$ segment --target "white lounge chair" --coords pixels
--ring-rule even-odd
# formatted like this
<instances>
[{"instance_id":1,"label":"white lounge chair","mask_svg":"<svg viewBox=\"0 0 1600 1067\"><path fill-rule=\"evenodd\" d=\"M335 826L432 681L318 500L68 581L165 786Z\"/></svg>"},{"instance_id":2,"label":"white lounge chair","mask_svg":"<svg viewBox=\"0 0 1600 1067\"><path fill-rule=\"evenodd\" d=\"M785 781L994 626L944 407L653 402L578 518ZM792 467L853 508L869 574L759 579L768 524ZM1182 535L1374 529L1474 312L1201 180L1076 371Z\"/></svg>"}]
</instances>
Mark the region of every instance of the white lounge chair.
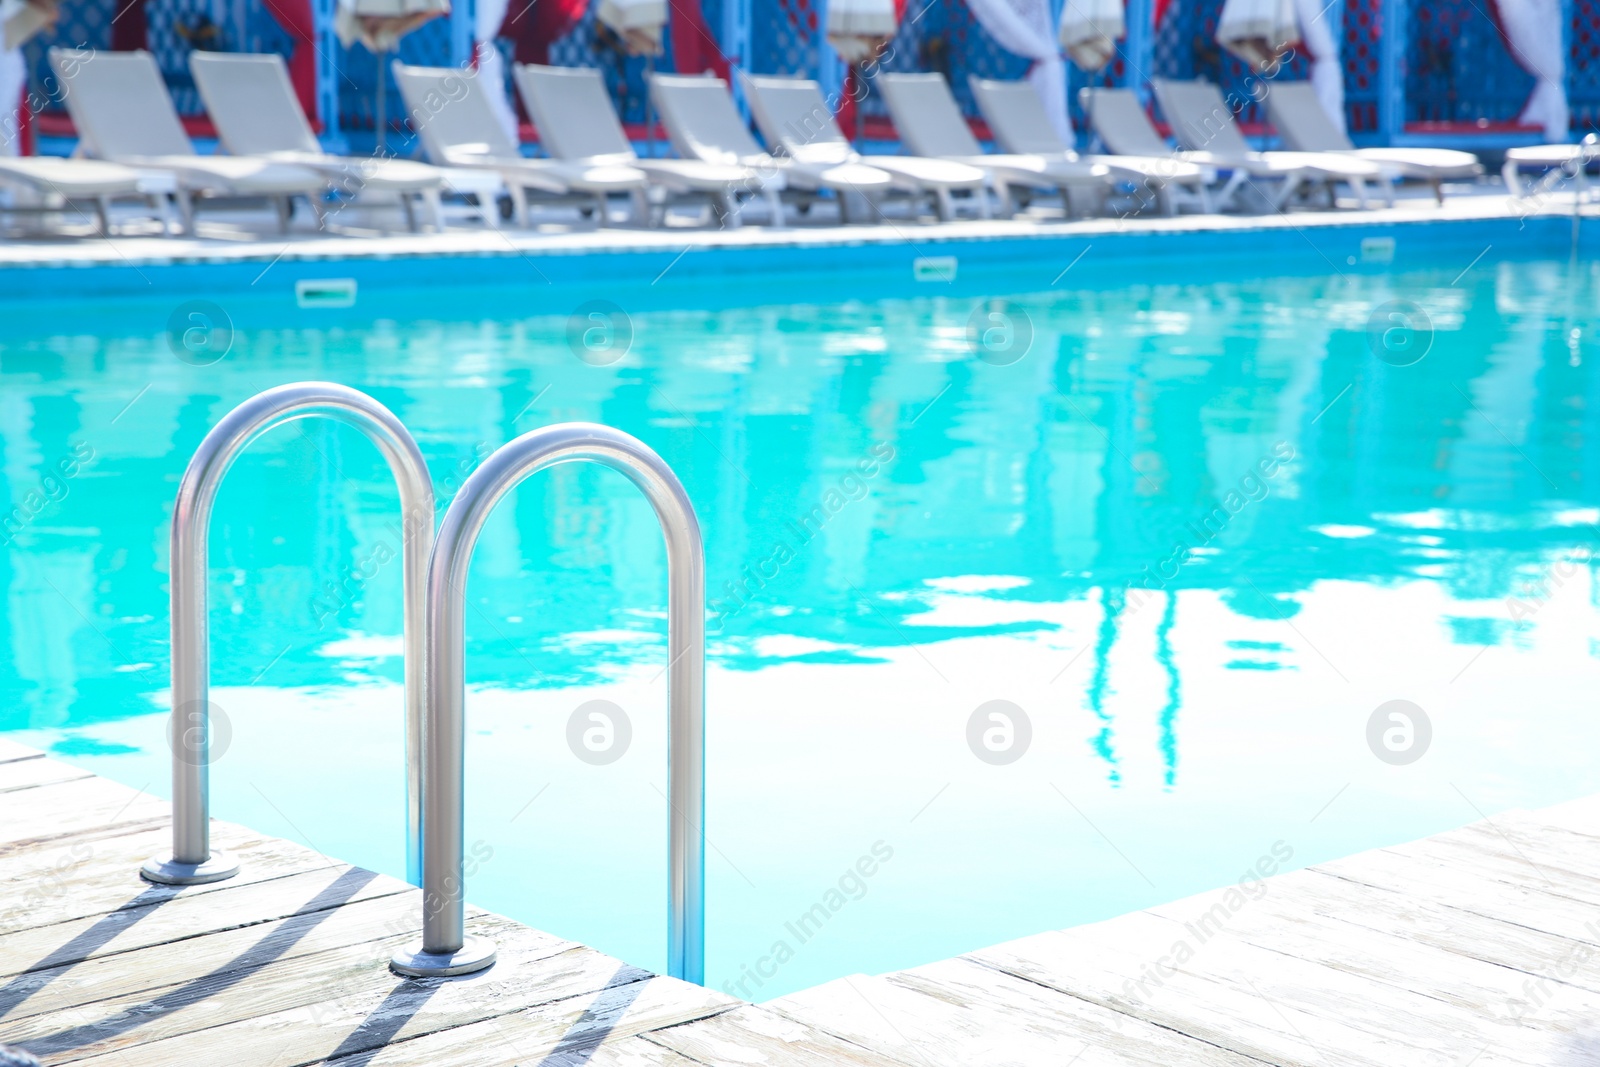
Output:
<instances>
[{"instance_id":1,"label":"white lounge chair","mask_svg":"<svg viewBox=\"0 0 1600 1067\"><path fill-rule=\"evenodd\" d=\"M1175 215L1179 195L1207 214L1212 208L1208 187L1215 175L1204 167L1177 159L1165 148L1156 156L1122 155L1080 156L1062 139L1052 125L1039 94L1030 82L984 79L971 74L968 83L997 143L1009 154L1097 164L1106 167L1114 179L1131 184L1152 193L1162 214Z\"/></svg>"},{"instance_id":2,"label":"white lounge chair","mask_svg":"<svg viewBox=\"0 0 1600 1067\"><path fill-rule=\"evenodd\" d=\"M1073 213L1074 194L1091 199L1093 214L1103 211L1114 180L1106 167L1058 157L1053 159L1031 154L986 154L971 131L944 77L938 73L881 74L877 80L898 134L905 145L919 156L955 161L980 168L988 174L991 185L999 195L1003 214L1011 214L1011 189L1059 191L1069 218Z\"/></svg>"},{"instance_id":3,"label":"white lounge chair","mask_svg":"<svg viewBox=\"0 0 1600 1067\"><path fill-rule=\"evenodd\" d=\"M839 128L815 80L750 75L740 71L746 99L767 145L781 149L785 155L805 164L830 166L847 163L866 163L890 173L901 190L932 196L940 219L948 219L954 216L953 191L967 191L972 195L982 218L990 216L986 194L988 180L984 171L964 163L902 155L864 157L855 150Z\"/></svg>"},{"instance_id":4,"label":"white lounge chair","mask_svg":"<svg viewBox=\"0 0 1600 1067\"><path fill-rule=\"evenodd\" d=\"M319 173L303 166L258 159L198 155L185 133L153 57L146 51L96 53L93 62L83 62L79 52L53 47L49 57L64 86L62 95L79 137L79 150L94 158L171 172L177 176L177 197L185 232L193 232L194 197L266 198L276 207L280 230L287 232L293 196L305 196L319 217L327 182Z\"/></svg>"},{"instance_id":5,"label":"white lounge chair","mask_svg":"<svg viewBox=\"0 0 1600 1067\"><path fill-rule=\"evenodd\" d=\"M440 190L479 195L485 221L492 223L498 218L494 201L502 186L497 177L479 171L437 168L421 162L391 158L359 158L334 156L323 151L297 99L283 58L276 54L249 54L196 51L190 54L190 65L199 93L228 154L303 165L327 177L340 192L362 200L372 194L392 194L402 207L410 231L419 229L412 197L421 198L434 225L443 228Z\"/></svg>"},{"instance_id":6,"label":"white lounge chair","mask_svg":"<svg viewBox=\"0 0 1600 1067\"><path fill-rule=\"evenodd\" d=\"M170 235L167 196L177 190L176 178L169 173L141 170L105 161L34 156L30 157L0 157L0 185L22 194L27 204L13 202L0 210L5 212L38 214L64 212L81 203L91 205L100 236L109 236L111 203L118 199L141 199L149 205L152 215L161 223L163 235Z\"/></svg>"},{"instance_id":7,"label":"white lounge chair","mask_svg":"<svg viewBox=\"0 0 1600 1067\"><path fill-rule=\"evenodd\" d=\"M1255 152L1236 125L1233 113L1215 85L1206 82L1152 79L1152 87L1172 129L1172 136L1189 152L1185 158L1193 162L1203 162L1235 172L1222 193L1223 200L1239 191L1250 177L1276 178L1282 182L1278 195L1271 200L1273 208L1281 211L1302 188L1325 187L1332 201L1334 187L1339 181L1351 185L1362 207L1368 206L1366 182L1376 182L1392 205L1393 189L1387 177L1376 164L1337 152Z\"/></svg>"},{"instance_id":8,"label":"white lounge chair","mask_svg":"<svg viewBox=\"0 0 1600 1067\"><path fill-rule=\"evenodd\" d=\"M762 170L736 163L711 162L695 159L641 159L626 136L598 70L519 64L514 66L514 79L543 145L555 159L592 165L623 164L643 169L653 184L673 194L708 197L719 220L730 227L739 225L739 193L768 199L774 224L782 224L783 216L778 196L784 184L782 172Z\"/></svg>"},{"instance_id":9,"label":"white lounge chair","mask_svg":"<svg viewBox=\"0 0 1600 1067\"><path fill-rule=\"evenodd\" d=\"M1432 186L1437 202L1444 203L1444 181L1470 179L1482 174L1484 169L1478 159L1469 152L1434 148L1357 148L1329 117L1310 82L1275 82L1268 88L1267 103L1274 125L1285 145L1294 151L1348 154L1375 164L1394 177L1420 179Z\"/></svg>"},{"instance_id":10,"label":"white lounge chair","mask_svg":"<svg viewBox=\"0 0 1600 1067\"><path fill-rule=\"evenodd\" d=\"M608 224L607 197L613 194L634 195L637 209L642 209L649 178L638 168L620 164L586 165L523 157L478 86L475 73L456 69L409 66L396 61L392 68L408 112L409 121L420 137L428 160L439 166L473 168L494 172L502 178L510 194L517 224L528 225L528 191L534 191L545 202L580 205L595 214L598 225Z\"/></svg>"},{"instance_id":11,"label":"white lounge chair","mask_svg":"<svg viewBox=\"0 0 1600 1067\"><path fill-rule=\"evenodd\" d=\"M1524 168L1559 172L1563 175L1574 179L1586 186L1588 170L1600 161L1600 146L1594 134L1589 134L1578 144L1551 144L1514 148L1507 151L1502 169L1502 175L1509 193L1517 199L1534 196L1538 190L1525 187L1519 172Z\"/></svg>"},{"instance_id":12,"label":"white lounge chair","mask_svg":"<svg viewBox=\"0 0 1600 1067\"><path fill-rule=\"evenodd\" d=\"M873 198L882 197L893 189L896 181L888 172L865 163L807 164L790 158L773 156L759 146L734 105L726 82L716 77L654 74L649 82L652 98L673 146L680 156L709 163L736 164L765 172L782 171L786 191L799 195L802 210L808 209L818 193L826 190L836 193L843 222L850 220L851 193Z\"/></svg>"}]
</instances>

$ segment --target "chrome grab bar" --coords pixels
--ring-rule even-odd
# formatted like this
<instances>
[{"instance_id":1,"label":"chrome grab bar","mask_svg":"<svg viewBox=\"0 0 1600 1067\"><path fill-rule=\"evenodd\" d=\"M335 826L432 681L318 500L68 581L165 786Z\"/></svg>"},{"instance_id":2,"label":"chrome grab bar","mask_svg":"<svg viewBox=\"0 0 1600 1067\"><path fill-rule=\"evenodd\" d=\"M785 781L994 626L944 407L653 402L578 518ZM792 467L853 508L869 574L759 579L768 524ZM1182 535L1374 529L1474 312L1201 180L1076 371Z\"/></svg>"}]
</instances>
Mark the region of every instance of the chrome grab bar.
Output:
<instances>
[{"instance_id":1,"label":"chrome grab bar","mask_svg":"<svg viewBox=\"0 0 1600 1067\"><path fill-rule=\"evenodd\" d=\"M238 863L222 851L211 851L209 835L209 636L207 614L208 532L215 495L232 462L256 438L284 422L312 416L328 417L363 431L379 447L398 484L403 514L403 595L408 785L408 868L416 883L420 840L424 630L427 563L433 540L434 497L431 479L414 439L388 409L368 395L336 383L304 382L269 389L235 407L208 433L187 466L178 491L171 528L170 571L172 683L173 855L150 859L140 872L149 881L181 885L220 881L238 873Z\"/></svg>"},{"instance_id":2,"label":"chrome grab bar","mask_svg":"<svg viewBox=\"0 0 1600 1067\"><path fill-rule=\"evenodd\" d=\"M621 431L593 424L568 423L524 434L495 451L467 478L443 517L428 570L427 710L423 751L423 935L394 955L390 966L405 976L464 975L490 966L496 957L493 942L464 932L463 840L464 726L463 609L470 558L487 515L508 492L537 471L564 462L587 459L625 474L650 499L666 540L669 591L669 902L668 971L673 977L704 983L704 772L703 685L704 663L704 556L698 521L683 486L665 462L647 446Z\"/></svg>"}]
</instances>

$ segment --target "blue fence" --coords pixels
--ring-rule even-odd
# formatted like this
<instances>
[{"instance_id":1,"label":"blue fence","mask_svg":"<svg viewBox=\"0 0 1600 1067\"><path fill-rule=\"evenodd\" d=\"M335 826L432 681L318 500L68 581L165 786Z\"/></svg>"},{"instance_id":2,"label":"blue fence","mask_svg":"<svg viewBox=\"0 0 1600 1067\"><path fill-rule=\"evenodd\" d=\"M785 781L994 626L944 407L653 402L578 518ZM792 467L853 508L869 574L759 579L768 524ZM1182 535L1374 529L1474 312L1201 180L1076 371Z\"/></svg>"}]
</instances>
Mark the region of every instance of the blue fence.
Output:
<instances>
[{"instance_id":1,"label":"blue fence","mask_svg":"<svg viewBox=\"0 0 1600 1067\"><path fill-rule=\"evenodd\" d=\"M1356 134L1397 133L1398 124L1446 124L1455 130L1513 122L1534 83L1514 60L1479 0L1344 0L1340 45L1350 129ZM287 53L292 42L259 0L148 0L148 46L157 57L182 113L201 111L186 64L196 47ZM1249 72L1213 40L1222 0L1174 0L1154 31L1134 34L1107 70L1092 76L1070 67L1070 95L1076 121L1077 89L1086 84L1137 84L1145 75L1213 80L1226 90L1243 90ZM912 0L883 67L892 71L931 70L946 73L963 108L975 115L967 75L1012 78L1024 76L1029 62L1003 50L982 30L964 0ZM824 0L703 0L706 23L718 38L747 25L748 40L722 40L725 53L748 56L748 67L756 73L809 73L836 84L841 68L821 37ZM626 122L645 120L645 60L620 54L589 14L551 46L552 63L600 67ZM321 99L336 108L332 131L372 131L379 61L363 47L333 46L331 34L322 33ZM1600 0L1567 0L1568 94L1576 131L1600 124ZM54 86L44 61L50 45L110 48L115 0L67 0L59 25L27 45L35 100L50 100ZM471 0L463 0L460 11L425 25L402 40L398 56L407 62L431 65L464 64L470 51ZM1404 50L1387 60L1381 29L1386 11L1402 21ZM1386 103L1384 86L1404 87L1404 101L1397 109ZM1305 77L1306 60L1297 57L1287 66L1285 77ZM882 101L869 94L863 112L870 117L883 115ZM1149 11L1148 0L1130 0L1130 22ZM318 18L327 22L334 0L317 0ZM656 68L671 70L671 41ZM1242 116L1246 122L1264 119L1254 104ZM389 114L403 111L390 85Z\"/></svg>"},{"instance_id":2,"label":"blue fence","mask_svg":"<svg viewBox=\"0 0 1600 1067\"><path fill-rule=\"evenodd\" d=\"M1407 0L1408 20L1411 35L1406 83L1406 118L1407 122L1461 124L1514 122L1534 85L1534 79L1514 61L1496 27L1477 0Z\"/></svg>"}]
</instances>

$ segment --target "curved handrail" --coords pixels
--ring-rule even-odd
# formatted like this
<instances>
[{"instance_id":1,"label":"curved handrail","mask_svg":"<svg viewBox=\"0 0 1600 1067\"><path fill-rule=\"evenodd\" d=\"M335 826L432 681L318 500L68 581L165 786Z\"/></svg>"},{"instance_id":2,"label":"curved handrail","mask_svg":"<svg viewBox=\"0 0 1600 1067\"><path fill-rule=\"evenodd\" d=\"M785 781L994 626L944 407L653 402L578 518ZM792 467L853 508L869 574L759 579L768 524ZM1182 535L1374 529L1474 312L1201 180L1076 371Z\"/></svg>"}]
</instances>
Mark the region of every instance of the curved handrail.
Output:
<instances>
[{"instance_id":1,"label":"curved handrail","mask_svg":"<svg viewBox=\"0 0 1600 1067\"><path fill-rule=\"evenodd\" d=\"M386 407L362 392L335 383L305 382L271 388L238 405L213 427L190 460L179 487L172 520L170 561L173 785L173 855L153 858L141 870L146 880L170 884L194 884L224 880L238 872L238 864L224 853L211 851L209 836L209 633L207 615L207 577L209 524L216 493L233 460L255 439L284 422L312 416L328 417L363 431L381 451L399 486L404 542L402 556L408 783L408 867L416 883L420 840L424 630L427 563L433 540L434 497L431 479L414 439Z\"/></svg>"},{"instance_id":2,"label":"curved handrail","mask_svg":"<svg viewBox=\"0 0 1600 1067\"><path fill-rule=\"evenodd\" d=\"M530 475L561 462L595 461L625 474L650 500L666 540L669 587L669 974L702 984L704 968L704 769L703 686L704 664L704 556L698 521L682 484L655 451L623 432L595 424L569 423L538 429L514 439L489 456L466 480L443 517L428 570L427 716L424 723L423 937L395 954L390 965L401 974L416 976L466 974L490 966L496 957L493 943L464 933L463 836L464 728L463 609L469 562L483 524L498 501Z\"/></svg>"}]
</instances>

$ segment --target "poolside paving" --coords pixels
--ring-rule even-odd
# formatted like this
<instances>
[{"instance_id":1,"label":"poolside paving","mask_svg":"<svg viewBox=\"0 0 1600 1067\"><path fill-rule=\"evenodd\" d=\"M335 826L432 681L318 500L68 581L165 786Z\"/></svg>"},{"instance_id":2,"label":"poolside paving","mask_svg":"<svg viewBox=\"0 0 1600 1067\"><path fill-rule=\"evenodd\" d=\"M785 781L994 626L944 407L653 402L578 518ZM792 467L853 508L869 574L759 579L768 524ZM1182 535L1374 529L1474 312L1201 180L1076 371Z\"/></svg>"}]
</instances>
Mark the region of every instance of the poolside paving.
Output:
<instances>
[{"instance_id":1,"label":"poolside paving","mask_svg":"<svg viewBox=\"0 0 1600 1067\"><path fill-rule=\"evenodd\" d=\"M404 883L220 821L213 836L243 862L236 878L184 889L142 882L138 865L168 842L168 804L0 739L0 1042L25 1047L47 1064L403 1067L845 1065L852 1067L1123 1067L1320 1067L1324 1065L1584 1065L1600 1063L1600 795L1537 812L1512 811L1432 838L1230 887L1089 926L1040 934L896 973L850 976L758 1006L644 970L485 911L469 910L469 929L495 938L501 957L487 973L458 979L398 979L385 966L392 950L415 935L421 893Z\"/></svg>"},{"instance_id":2,"label":"poolside paving","mask_svg":"<svg viewBox=\"0 0 1600 1067\"><path fill-rule=\"evenodd\" d=\"M1057 211L1038 211L1010 219L937 221L898 214L882 215L872 223L842 225L817 218L779 227L756 223L725 229L678 216L673 225L648 229L625 224L601 228L556 220L531 229L455 224L441 232L407 233L385 224L380 210L351 209L320 230L305 212L288 234L279 234L264 212L232 209L201 214L196 236L160 236L134 226L109 238L24 234L0 241L0 269L22 266L156 265L179 263L259 263L264 268L280 263L474 256L500 256L529 260L597 252L660 252L674 255L711 248L824 247L876 244L908 246L921 256L945 243L1014 238L1094 238L1114 235L1272 230L1307 231L1324 227L1406 225L1446 220L1522 219L1574 213L1574 197L1564 186L1523 201L1509 197L1497 179L1449 186L1451 194L1441 206L1419 187L1405 187L1392 207L1357 208L1347 200L1334 209L1298 209L1280 214L1184 214L1169 218L1148 213L1064 220ZM1591 217L1600 209L1587 201L1580 210Z\"/></svg>"}]
</instances>

